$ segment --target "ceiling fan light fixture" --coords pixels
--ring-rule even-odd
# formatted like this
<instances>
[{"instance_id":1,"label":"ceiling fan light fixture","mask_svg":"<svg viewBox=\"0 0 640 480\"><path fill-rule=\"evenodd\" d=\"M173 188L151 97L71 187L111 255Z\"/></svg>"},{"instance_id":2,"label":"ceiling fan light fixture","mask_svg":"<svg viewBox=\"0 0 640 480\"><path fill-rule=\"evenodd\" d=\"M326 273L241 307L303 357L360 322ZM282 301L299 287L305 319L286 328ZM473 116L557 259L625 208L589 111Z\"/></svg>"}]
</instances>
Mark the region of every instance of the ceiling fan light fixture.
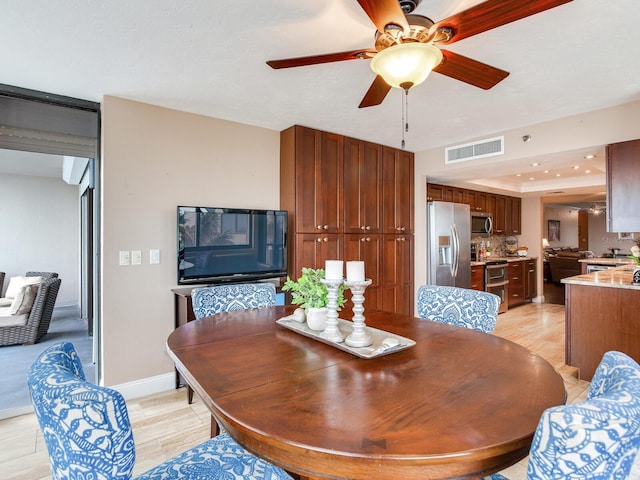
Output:
<instances>
[{"instance_id":1,"label":"ceiling fan light fixture","mask_svg":"<svg viewBox=\"0 0 640 480\"><path fill-rule=\"evenodd\" d=\"M415 86L423 82L432 70L442 62L443 56L439 48L429 44L413 42L391 46L377 53L371 61L370 65L372 70L383 78L386 83L392 87L401 88L405 85Z\"/></svg>"}]
</instances>

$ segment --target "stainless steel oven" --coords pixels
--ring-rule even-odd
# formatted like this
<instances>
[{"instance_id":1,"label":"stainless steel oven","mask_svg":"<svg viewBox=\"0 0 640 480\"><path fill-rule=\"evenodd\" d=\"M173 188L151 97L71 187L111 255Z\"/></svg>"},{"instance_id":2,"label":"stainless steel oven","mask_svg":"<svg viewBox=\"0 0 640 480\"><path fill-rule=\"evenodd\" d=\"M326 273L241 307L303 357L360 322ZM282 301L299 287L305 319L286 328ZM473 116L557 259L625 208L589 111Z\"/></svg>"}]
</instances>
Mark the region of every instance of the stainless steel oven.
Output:
<instances>
[{"instance_id":1,"label":"stainless steel oven","mask_svg":"<svg viewBox=\"0 0 640 480\"><path fill-rule=\"evenodd\" d=\"M499 309L499 313L507 312L508 307L508 265L507 261L502 260L486 261L485 268L485 291L496 294L500 297L501 301Z\"/></svg>"}]
</instances>

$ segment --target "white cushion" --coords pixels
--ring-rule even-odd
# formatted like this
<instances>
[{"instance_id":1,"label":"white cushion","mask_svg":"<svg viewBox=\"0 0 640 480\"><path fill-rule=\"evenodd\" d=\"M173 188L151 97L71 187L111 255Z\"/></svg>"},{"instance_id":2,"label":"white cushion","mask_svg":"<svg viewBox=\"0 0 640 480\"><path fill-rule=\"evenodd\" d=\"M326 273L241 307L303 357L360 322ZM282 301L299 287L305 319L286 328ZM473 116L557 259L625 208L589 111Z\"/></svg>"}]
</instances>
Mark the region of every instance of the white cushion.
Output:
<instances>
[{"instance_id":1,"label":"white cushion","mask_svg":"<svg viewBox=\"0 0 640 480\"><path fill-rule=\"evenodd\" d=\"M10 307L13 301L13 299L9 298L0 298L0 307Z\"/></svg>"},{"instance_id":2,"label":"white cushion","mask_svg":"<svg viewBox=\"0 0 640 480\"><path fill-rule=\"evenodd\" d=\"M38 291L39 285L34 284L32 285L25 285L20 289L14 298L10 308L10 315L15 315L28 314L31 310Z\"/></svg>"},{"instance_id":3,"label":"white cushion","mask_svg":"<svg viewBox=\"0 0 640 480\"><path fill-rule=\"evenodd\" d=\"M18 276L14 277L11 277L5 294L5 298L15 298L18 293L23 286L28 285L39 284L44 281L44 277L40 276L26 277L28 276Z\"/></svg>"},{"instance_id":4,"label":"white cushion","mask_svg":"<svg viewBox=\"0 0 640 480\"><path fill-rule=\"evenodd\" d=\"M9 315L9 307L0 307L0 327L21 326L27 324L29 315L25 314L19 315Z\"/></svg>"}]
</instances>

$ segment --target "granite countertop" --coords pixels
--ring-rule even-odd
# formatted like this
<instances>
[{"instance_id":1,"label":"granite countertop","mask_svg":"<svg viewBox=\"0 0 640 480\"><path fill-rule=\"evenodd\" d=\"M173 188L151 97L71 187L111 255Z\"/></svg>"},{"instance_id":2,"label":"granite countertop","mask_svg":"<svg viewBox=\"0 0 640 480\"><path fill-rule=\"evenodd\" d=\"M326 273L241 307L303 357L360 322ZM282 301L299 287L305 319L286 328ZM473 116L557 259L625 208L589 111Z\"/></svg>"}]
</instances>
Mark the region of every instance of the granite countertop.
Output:
<instances>
[{"instance_id":1,"label":"granite countertop","mask_svg":"<svg viewBox=\"0 0 640 480\"><path fill-rule=\"evenodd\" d=\"M567 284L573 284L591 286L616 288L640 290L640 286L632 285L632 278L635 265L625 265L621 266L588 274L585 274L564 278L560 282Z\"/></svg>"},{"instance_id":2,"label":"granite countertop","mask_svg":"<svg viewBox=\"0 0 640 480\"><path fill-rule=\"evenodd\" d=\"M623 257L611 258L599 257L594 258L587 258L579 259L579 262L596 265L611 265L615 266L618 265L630 264L634 263L634 260L629 258Z\"/></svg>"},{"instance_id":3,"label":"granite countertop","mask_svg":"<svg viewBox=\"0 0 640 480\"><path fill-rule=\"evenodd\" d=\"M537 257L526 256L528 257L491 257L486 261L471 261L471 266L484 266L487 262L498 261L504 261L511 262L531 260L537 260Z\"/></svg>"}]
</instances>

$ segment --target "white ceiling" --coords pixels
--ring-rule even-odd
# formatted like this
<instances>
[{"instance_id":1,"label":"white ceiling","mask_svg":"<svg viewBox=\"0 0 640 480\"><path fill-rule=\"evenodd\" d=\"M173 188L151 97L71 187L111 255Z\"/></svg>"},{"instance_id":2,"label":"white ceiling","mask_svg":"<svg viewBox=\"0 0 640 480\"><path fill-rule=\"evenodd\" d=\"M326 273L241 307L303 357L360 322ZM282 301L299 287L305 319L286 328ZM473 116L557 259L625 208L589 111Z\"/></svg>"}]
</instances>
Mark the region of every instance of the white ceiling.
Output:
<instances>
[{"instance_id":1,"label":"white ceiling","mask_svg":"<svg viewBox=\"0 0 640 480\"><path fill-rule=\"evenodd\" d=\"M394 89L380 106L361 109L356 108L374 78L368 61L352 61L272 71L264 62L268 60L373 47L374 26L355 0L237 0L233 2L190 0L67 0L63 3L46 0L4 0L0 24L1 83L100 102L104 95L112 95L280 131L296 123L398 147L401 134L401 92ZM510 72L510 76L488 92L435 73L410 92L407 150L416 151L456 143L502 131L640 99L640 3L636 0L575 0L567 4L453 44L448 49ZM586 175L570 168L588 152L576 152L569 158L548 158L555 168L549 175L537 172L535 167L518 166L522 171L479 172L487 183L512 184L513 190L533 191L538 181L557 189ZM479 0L425 0L415 12L439 20L476 4ZM591 169L603 178L603 151Z\"/></svg>"}]
</instances>

